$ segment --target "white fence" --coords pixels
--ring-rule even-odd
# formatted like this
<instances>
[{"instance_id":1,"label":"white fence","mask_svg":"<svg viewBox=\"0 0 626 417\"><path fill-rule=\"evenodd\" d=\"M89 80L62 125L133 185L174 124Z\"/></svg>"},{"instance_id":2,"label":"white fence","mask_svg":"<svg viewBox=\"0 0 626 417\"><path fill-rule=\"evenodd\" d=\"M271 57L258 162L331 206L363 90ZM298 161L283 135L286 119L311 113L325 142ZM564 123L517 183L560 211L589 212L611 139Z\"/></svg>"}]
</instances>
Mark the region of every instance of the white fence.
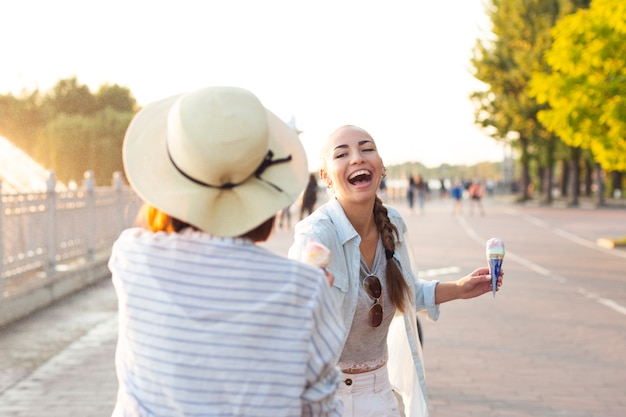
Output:
<instances>
[{"instance_id":1,"label":"white fence","mask_svg":"<svg viewBox=\"0 0 626 417\"><path fill-rule=\"evenodd\" d=\"M87 172L82 186L79 190L55 191L55 180L52 172L48 180L46 192L22 194L2 194L0 201L0 257L2 261L0 265L0 294L3 285L26 275L38 272L53 273L63 264L74 262L84 259L91 260L98 251L109 249L122 230L131 225L142 202L129 186L123 184L120 173L114 173L112 186L96 187L92 172Z\"/></svg>"}]
</instances>

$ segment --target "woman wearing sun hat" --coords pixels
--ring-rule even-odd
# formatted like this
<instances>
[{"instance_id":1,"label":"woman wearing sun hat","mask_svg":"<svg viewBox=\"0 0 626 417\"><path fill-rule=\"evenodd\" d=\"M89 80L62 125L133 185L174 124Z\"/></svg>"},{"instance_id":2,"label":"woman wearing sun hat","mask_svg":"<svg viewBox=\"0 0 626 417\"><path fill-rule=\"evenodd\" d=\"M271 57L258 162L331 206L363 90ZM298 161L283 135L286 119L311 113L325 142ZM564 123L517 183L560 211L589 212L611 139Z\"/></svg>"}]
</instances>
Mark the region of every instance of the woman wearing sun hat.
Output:
<instances>
[{"instance_id":1,"label":"woman wearing sun hat","mask_svg":"<svg viewBox=\"0 0 626 417\"><path fill-rule=\"evenodd\" d=\"M368 132L357 126L347 125L339 128L329 136L323 147L320 178L333 193L329 201L296 225L294 242L289 251L289 256L298 260L311 239L329 248L331 254L327 268L334 278L332 286L334 296L340 305L346 332L342 337L343 349L338 364L344 375L337 394L343 399L344 417L421 417L429 414L422 354L416 318L416 311L425 310L433 320L439 317L439 304L456 299L476 297L491 291L489 268L478 268L468 276L448 282L418 280L412 271L411 252L407 239L407 226L397 210L384 204L377 194L386 170L374 140Z\"/></svg>"},{"instance_id":2,"label":"woman wearing sun hat","mask_svg":"<svg viewBox=\"0 0 626 417\"><path fill-rule=\"evenodd\" d=\"M297 200L308 179L306 156L295 132L262 105L258 98L245 89L217 86L171 97L148 105L135 116L127 131L122 152L127 179L145 203L139 219L143 226L124 231L114 245L109 264L119 302L119 333L116 361L119 389L113 416L340 416L341 403L333 395L340 379L335 364L340 350L343 327L322 270L282 257L254 243L266 240L272 231L276 212Z\"/></svg>"}]
</instances>

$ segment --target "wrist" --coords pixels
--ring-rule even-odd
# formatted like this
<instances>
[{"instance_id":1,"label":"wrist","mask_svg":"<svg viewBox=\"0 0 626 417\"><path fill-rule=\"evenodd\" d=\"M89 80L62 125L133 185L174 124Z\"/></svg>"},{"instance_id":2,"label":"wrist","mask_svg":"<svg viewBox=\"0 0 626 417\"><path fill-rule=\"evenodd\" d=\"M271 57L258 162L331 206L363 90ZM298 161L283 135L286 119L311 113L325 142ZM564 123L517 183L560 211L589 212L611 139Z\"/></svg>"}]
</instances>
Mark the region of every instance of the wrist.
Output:
<instances>
[{"instance_id":1,"label":"wrist","mask_svg":"<svg viewBox=\"0 0 626 417\"><path fill-rule=\"evenodd\" d=\"M462 293L462 284L459 279L459 281L445 282L441 282L437 284L435 291L435 298L436 304L440 304L445 302L454 300L460 298Z\"/></svg>"}]
</instances>

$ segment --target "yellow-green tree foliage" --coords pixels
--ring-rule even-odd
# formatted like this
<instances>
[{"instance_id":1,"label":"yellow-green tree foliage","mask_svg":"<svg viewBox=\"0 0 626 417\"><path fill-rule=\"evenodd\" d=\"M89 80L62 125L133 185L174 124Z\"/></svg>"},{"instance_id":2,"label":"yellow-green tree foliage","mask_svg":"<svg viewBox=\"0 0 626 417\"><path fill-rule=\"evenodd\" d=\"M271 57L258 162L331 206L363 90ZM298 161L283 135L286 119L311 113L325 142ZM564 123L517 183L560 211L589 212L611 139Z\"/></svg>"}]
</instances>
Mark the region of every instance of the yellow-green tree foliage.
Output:
<instances>
[{"instance_id":1,"label":"yellow-green tree foliage","mask_svg":"<svg viewBox=\"0 0 626 417\"><path fill-rule=\"evenodd\" d=\"M136 101L128 88L103 83L94 95L86 85L80 84L75 76L59 81L49 92L42 94L38 91L18 97L10 95L0 97L0 134L5 136L46 168L54 170L58 179L63 182L73 181L80 182L86 170L94 171L97 184L109 184L114 172L123 171L122 160L122 144L126 128L137 110Z\"/></svg>"},{"instance_id":2,"label":"yellow-green tree foliage","mask_svg":"<svg viewBox=\"0 0 626 417\"><path fill-rule=\"evenodd\" d=\"M552 31L554 42L544 58L553 71L549 74L534 73L530 86L530 93L541 103L548 103L550 108L539 112L538 117L547 129L555 133L568 145L591 150L596 161L606 170L626 171L626 0L593 0L589 9L582 9L560 20Z\"/></svg>"}]
</instances>

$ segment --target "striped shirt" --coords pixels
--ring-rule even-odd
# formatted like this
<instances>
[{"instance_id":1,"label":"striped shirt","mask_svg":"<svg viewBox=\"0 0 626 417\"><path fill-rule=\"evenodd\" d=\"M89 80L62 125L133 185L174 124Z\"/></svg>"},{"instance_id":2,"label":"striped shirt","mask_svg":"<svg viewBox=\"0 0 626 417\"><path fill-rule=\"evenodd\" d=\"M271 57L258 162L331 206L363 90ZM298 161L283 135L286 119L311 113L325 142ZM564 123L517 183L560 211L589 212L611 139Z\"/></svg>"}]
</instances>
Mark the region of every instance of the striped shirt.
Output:
<instances>
[{"instance_id":1,"label":"striped shirt","mask_svg":"<svg viewBox=\"0 0 626 417\"><path fill-rule=\"evenodd\" d=\"M321 270L280 256L245 239L213 237L190 229L177 233L154 233L139 229L130 229L123 232L114 245L109 263L119 303L119 333L116 362L119 385L118 397L113 416L268 416L341 416L341 403L334 395L340 376L335 365L342 347L344 327L329 286Z\"/></svg>"}]
</instances>

